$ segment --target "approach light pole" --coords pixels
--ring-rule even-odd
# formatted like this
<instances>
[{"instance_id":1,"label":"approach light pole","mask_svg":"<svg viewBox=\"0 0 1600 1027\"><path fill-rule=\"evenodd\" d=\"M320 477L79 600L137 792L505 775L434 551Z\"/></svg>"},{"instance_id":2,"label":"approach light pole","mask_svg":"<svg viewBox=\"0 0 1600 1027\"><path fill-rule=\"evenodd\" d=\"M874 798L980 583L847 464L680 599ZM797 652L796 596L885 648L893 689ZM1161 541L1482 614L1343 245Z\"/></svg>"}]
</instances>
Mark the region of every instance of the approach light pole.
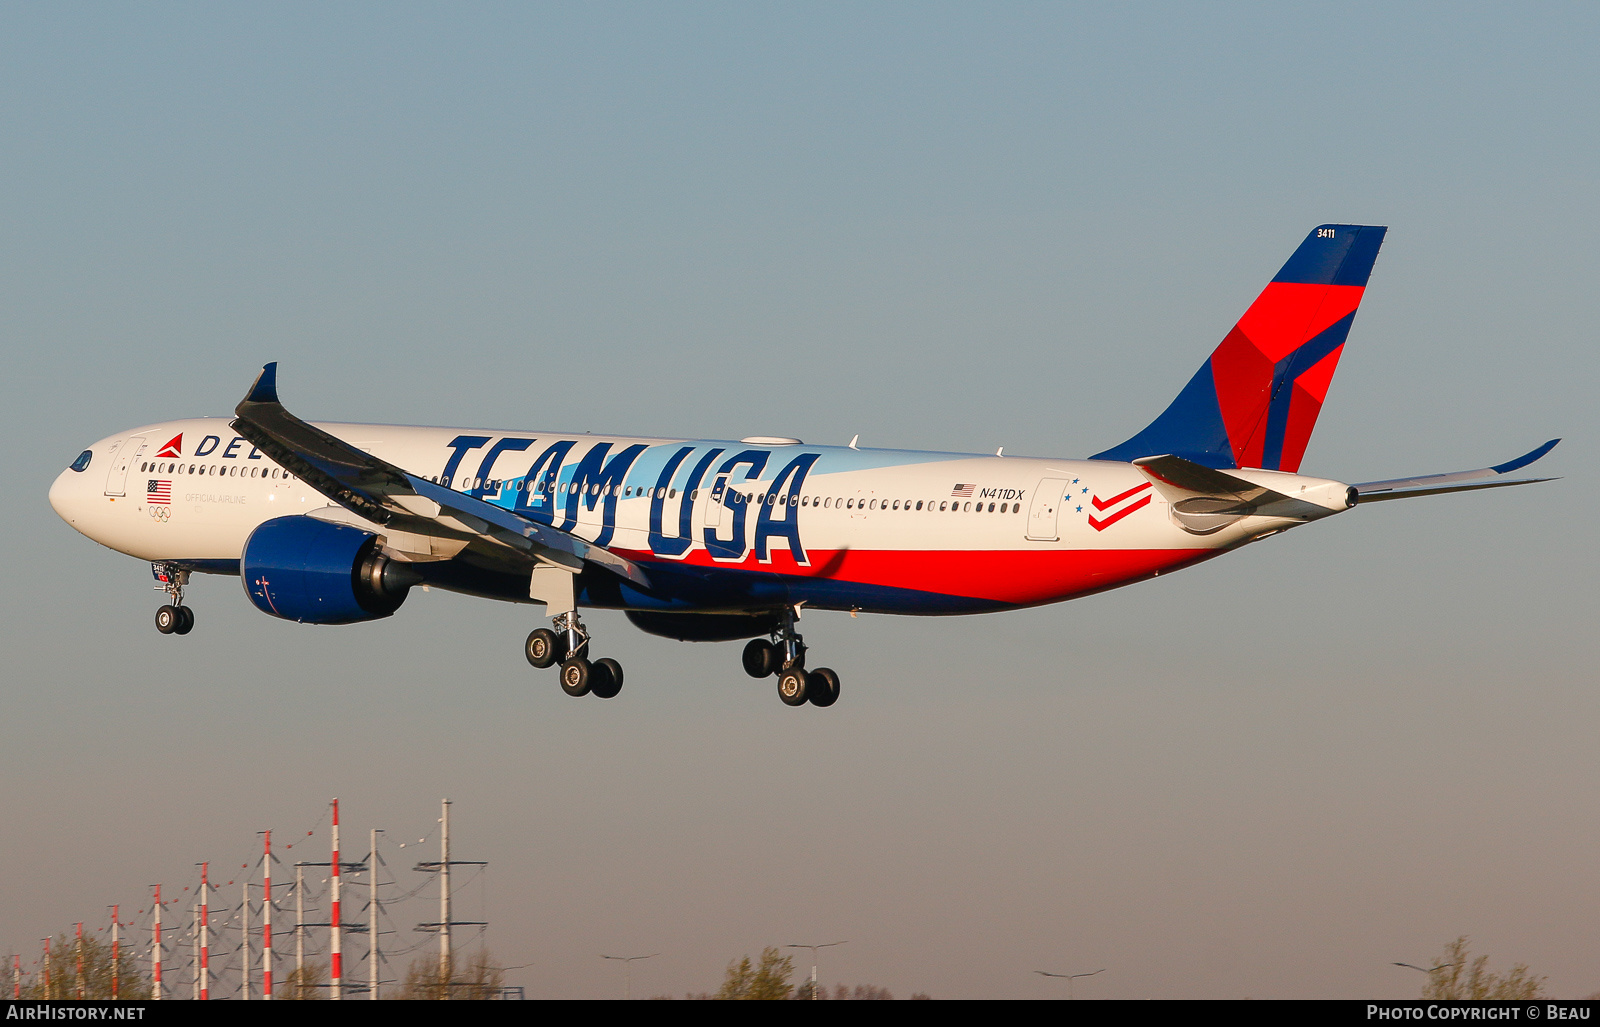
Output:
<instances>
[{"instance_id":1,"label":"approach light pole","mask_svg":"<svg viewBox=\"0 0 1600 1027\"><path fill-rule=\"evenodd\" d=\"M784 947L810 949L813 954L813 962L810 979L811 983L811 997L813 1001L818 1000L818 969L817 965L818 959L817 953L820 948L837 946L848 943L846 940L817 945L789 944Z\"/></svg>"},{"instance_id":2,"label":"approach light pole","mask_svg":"<svg viewBox=\"0 0 1600 1027\"><path fill-rule=\"evenodd\" d=\"M1035 973L1045 977L1066 979L1068 982L1068 999L1072 1001L1073 997L1072 981L1079 978L1090 977L1106 971L1103 969L1091 972L1075 974L1059 974L1036 970Z\"/></svg>"},{"instance_id":3,"label":"approach light pole","mask_svg":"<svg viewBox=\"0 0 1600 1027\"><path fill-rule=\"evenodd\" d=\"M624 957L601 954L601 959L623 961L625 965L625 988L624 1001L629 1000L631 996L631 965L633 961L654 958L662 953L656 953L647 955Z\"/></svg>"}]
</instances>

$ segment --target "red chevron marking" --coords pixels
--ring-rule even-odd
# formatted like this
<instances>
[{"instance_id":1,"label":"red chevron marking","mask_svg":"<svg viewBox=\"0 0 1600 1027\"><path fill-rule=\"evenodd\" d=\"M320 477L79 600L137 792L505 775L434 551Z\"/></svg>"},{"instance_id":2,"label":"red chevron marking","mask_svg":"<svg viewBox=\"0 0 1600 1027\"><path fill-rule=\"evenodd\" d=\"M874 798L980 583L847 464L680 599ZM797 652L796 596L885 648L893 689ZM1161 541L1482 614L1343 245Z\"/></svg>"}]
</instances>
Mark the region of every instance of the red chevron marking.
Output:
<instances>
[{"instance_id":1,"label":"red chevron marking","mask_svg":"<svg viewBox=\"0 0 1600 1027\"><path fill-rule=\"evenodd\" d=\"M1151 482L1146 482L1109 499L1103 500L1096 496L1092 496L1092 505L1098 510L1104 510L1144 490L1152 487Z\"/></svg>"},{"instance_id":2,"label":"red chevron marking","mask_svg":"<svg viewBox=\"0 0 1600 1027\"><path fill-rule=\"evenodd\" d=\"M1102 531L1126 516L1148 505L1152 497L1146 494L1141 500L1110 515L1103 520L1098 520L1091 514L1088 519L1088 523L1097 531Z\"/></svg>"}]
</instances>

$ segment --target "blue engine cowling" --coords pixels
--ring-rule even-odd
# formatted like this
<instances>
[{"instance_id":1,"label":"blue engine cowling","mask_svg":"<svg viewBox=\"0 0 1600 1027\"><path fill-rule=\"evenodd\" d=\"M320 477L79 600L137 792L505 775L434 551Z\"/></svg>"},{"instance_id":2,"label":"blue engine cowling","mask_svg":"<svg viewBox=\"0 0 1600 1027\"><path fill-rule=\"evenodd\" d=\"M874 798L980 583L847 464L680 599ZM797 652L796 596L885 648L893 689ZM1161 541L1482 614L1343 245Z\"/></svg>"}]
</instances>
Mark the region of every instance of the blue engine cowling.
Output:
<instances>
[{"instance_id":1,"label":"blue engine cowling","mask_svg":"<svg viewBox=\"0 0 1600 1027\"><path fill-rule=\"evenodd\" d=\"M379 548L375 534L299 515L268 520L257 527L246 541L240 562L241 578L250 601L263 612L288 620L319 624L346 624L390 616L401 606L410 586L422 580L413 569L389 559Z\"/></svg>"}]
</instances>

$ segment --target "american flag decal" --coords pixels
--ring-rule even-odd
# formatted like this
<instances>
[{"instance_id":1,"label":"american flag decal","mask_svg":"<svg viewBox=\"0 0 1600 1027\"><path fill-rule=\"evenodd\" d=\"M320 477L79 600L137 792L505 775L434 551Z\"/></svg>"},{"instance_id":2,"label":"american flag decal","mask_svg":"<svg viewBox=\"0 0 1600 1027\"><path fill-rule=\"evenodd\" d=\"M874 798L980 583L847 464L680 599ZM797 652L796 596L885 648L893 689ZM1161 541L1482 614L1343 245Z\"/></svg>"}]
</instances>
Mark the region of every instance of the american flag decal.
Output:
<instances>
[{"instance_id":1,"label":"american flag decal","mask_svg":"<svg viewBox=\"0 0 1600 1027\"><path fill-rule=\"evenodd\" d=\"M147 504L171 504L171 480L155 480L147 481L147 493L146 498Z\"/></svg>"},{"instance_id":2,"label":"american flag decal","mask_svg":"<svg viewBox=\"0 0 1600 1027\"><path fill-rule=\"evenodd\" d=\"M973 495L975 488L975 484L956 484L951 494L953 497L962 498L969 498Z\"/></svg>"}]
</instances>

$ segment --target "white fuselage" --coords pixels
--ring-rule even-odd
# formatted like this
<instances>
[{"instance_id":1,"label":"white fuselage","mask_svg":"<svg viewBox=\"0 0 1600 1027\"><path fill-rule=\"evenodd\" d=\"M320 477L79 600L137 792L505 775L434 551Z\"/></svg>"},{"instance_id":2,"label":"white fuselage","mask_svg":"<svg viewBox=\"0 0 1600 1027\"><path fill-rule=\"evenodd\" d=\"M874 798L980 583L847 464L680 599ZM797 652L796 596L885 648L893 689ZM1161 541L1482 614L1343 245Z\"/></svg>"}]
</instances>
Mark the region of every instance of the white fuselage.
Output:
<instances>
[{"instance_id":1,"label":"white fuselage","mask_svg":"<svg viewBox=\"0 0 1600 1027\"><path fill-rule=\"evenodd\" d=\"M719 608L749 604L722 594L745 596L750 575L781 585L787 600L824 608L940 613L972 612L1056 601L1155 576L1311 518L1247 516L1200 535L1174 518L1169 500L1135 464L811 446L778 440L714 441L380 425L320 424L319 428L395 466L580 536L645 565L700 569L694 607ZM446 561L452 554L413 537L387 538L381 525L364 523L256 450L222 419L190 419L145 426L94 443L84 470L65 470L50 489L51 504L70 525L97 542L139 559L232 574L255 527L272 518L308 514L368 528L400 559L424 564ZM1347 508L1345 484L1280 472L1245 469L1228 472L1334 514ZM526 591L475 584L462 589L526 601ZM620 605L592 594L590 605Z\"/></svg>"}]
</instances>

